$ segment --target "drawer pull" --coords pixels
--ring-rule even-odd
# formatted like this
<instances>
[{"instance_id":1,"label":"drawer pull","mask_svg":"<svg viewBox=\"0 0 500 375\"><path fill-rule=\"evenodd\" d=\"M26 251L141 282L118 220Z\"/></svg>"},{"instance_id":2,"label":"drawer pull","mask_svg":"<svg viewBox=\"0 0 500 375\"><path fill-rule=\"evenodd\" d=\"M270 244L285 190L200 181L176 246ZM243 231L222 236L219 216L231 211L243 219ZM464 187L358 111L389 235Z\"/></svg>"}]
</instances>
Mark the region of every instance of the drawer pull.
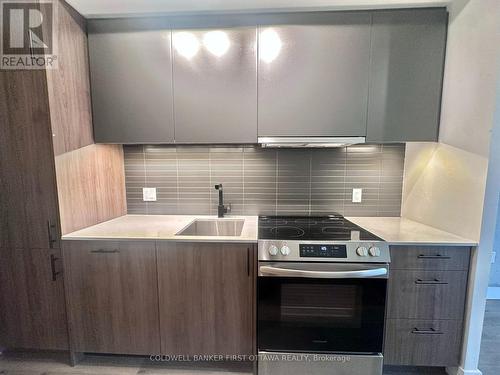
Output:
<instances>
[{"instance_id":1,"label":"drawer pull","mask_svg":"<svg viewBox=\"0 0 500 375\"><path fill-rule=\"evenodd\" d=\"M50 260L52 277L52 281L57 281L57 276L60 275L60 272L56 271L56 261L60 259L53 254L50 255Z\"/></svg>"},{"instance_id":2,"label":"drawer pull","mask_svg":"<svg viewBox=\"0 0 500 375\"><path fill-rule=\"evenodd\" d=\"M108 254L119 253L120 251L116 249L111 250L99 249L97 250L91 250L91 253L98 254Z\"/></svg>"},{"instance_id":3,"label":"drawer pull","mask_svg":"<svg viewBox=\"0 0 500 375\"><path fill-rule=\"evenodd\" d=\"M433 335L440 335L445 334L441 331L437 331L437 330L433 328L427 329L422 330L417 328L415 328L410 332L413 334Z\"/></svg>"},{"instance_id":4,"label":"drawer pull","mask_svg":"<svg viewBox=\"0 0 500 375\"><path fill-rule=\"evenodd\" d=\"M443 260L452 258L450 256L446 256L438 254L434 255L427 255L421 254L416 258L423 259L441 259Z\"/></svg>"},{"instance_id":5,"label":"drawer pull","mask_svg":"<svg viewBox=\"0 0 500 375\"><path fill-rule=\"evenodd\" d=\"M438 280L440 279L427 280L417 279L415 282L415 284L420 285L446 285L449 283L447 282Z\"/></svg>"}]
</instances>

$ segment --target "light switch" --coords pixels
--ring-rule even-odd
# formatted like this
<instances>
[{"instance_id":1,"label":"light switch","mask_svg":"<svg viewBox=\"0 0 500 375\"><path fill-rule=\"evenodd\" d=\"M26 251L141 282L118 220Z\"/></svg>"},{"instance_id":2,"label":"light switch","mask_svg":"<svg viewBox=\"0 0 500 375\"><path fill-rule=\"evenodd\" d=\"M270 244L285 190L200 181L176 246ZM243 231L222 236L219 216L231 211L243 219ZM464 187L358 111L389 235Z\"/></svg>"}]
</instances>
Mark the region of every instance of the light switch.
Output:
<instances>
[{"instance_id":1,"label":"light switch","mask_svg":"<svg viewBox=\"0 0 500 375\"><path fill-rule=\"evenodd\" d=\"M355 203L361 203L362 201L362 189L360 188L354 188L352 192L352 202Z\"/></svg>"},{"instance_id":2,"label":"light switch","mask_svg":"<svg viewBox=\"0 0 500 375\"><path fill-rule=\"evenodd\" d=\"M156 188L143 188L143 201L157 201L157 199Z\"/></svg>"}]
</instances>

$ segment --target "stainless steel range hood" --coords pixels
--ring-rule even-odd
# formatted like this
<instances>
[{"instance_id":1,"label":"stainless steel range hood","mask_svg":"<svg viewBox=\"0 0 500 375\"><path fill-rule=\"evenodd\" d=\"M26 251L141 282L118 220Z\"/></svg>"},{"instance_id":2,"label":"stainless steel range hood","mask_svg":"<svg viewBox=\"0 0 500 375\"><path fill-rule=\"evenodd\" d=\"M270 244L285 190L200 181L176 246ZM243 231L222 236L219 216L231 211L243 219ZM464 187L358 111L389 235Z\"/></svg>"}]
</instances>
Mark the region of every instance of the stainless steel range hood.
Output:
<instances>
[{"instance_id":1,"label":"stainless steel range hood","mask_svg":"<svg viewBox=\"0 0 500 375\"><path fill-rule=\"evenodd\" d=\"M322 148L343 147L355 144L365 143L365 137L259 137L258 142L262 147L271 148Z\"/></svg>"}]
</instances>

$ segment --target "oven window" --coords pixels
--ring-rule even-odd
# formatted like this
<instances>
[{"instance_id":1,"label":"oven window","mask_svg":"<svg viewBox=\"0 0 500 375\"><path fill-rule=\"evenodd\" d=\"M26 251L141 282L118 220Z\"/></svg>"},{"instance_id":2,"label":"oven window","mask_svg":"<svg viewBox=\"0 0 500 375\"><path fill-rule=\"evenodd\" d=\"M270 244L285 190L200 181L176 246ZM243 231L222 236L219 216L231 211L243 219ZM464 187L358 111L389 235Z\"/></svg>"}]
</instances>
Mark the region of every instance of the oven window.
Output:
<instances>
[{"instance_id":1,"label":"oven window","mask_svg":"<svg viewBox=\"0 0 500 375\"><path fill-rule=\"evenodd\" d=\"M315 279L299 278L259 277L258 284L258 338L259 350L326 352L344 352L377 353L382 352L386 289L387 279Z\"/></svg>"},{"instance_id":2,"label":"oven window","mask_svg":"<svg viewBox=\"0 0 500 375\"><path fill-rule=\"evenodd\" d=\"M311 325L334 324L340 327L347 325L354 327L360 327L361 319L361 312L360 308L362 301L362 288L357 285L338 285L318 284L284 283L281 289L280 313L282 322L297 323L304 323L311 322Z\"/></svg>"}]
</instances>

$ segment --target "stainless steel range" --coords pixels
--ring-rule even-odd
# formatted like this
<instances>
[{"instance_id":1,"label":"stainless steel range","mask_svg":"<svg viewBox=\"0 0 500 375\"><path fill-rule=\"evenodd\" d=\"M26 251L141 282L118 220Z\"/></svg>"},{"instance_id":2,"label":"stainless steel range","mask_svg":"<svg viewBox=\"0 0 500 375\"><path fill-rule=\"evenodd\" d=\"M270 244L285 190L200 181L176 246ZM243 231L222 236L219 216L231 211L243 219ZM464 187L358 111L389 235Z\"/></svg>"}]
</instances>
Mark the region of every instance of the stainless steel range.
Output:
<instances>
[{"instance_id":1,"label":"stainless steel range","mask_svg":"<svg viewBox=\"0 0 500 375\"><path fill-rule=\"evenodd\" d=\"M321 217L259 217L258 333L259 375L286 375L303 374L320 375L371 375L382 374L382 354L386 293L390 258L388 245L379 238L350 222L340 215Z\"/></svg>"}]
</instances>

